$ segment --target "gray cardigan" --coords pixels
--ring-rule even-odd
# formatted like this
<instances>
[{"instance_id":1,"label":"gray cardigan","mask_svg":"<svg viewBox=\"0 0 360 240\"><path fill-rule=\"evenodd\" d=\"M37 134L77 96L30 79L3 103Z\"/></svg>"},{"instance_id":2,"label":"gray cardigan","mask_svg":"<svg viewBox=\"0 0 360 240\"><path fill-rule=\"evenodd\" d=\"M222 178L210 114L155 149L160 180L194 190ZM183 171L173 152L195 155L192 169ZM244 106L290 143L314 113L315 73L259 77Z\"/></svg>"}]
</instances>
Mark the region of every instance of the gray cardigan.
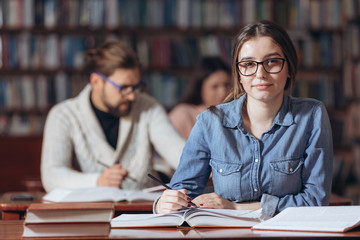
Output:
<instances>
[{"instance_id":1,"label":"gray cardigan","mask_svg":"<svg viewBox=\"0 0 360 240\"><path fill-rule=\"evenodd\" d=\"M104 133L89 101L91 89L91 85L87 85L77 97L65 101L54 106L49 113L45 124L42 150L41 169L42 183L46 191L50 191L57 187L68 188L96 187L97 179L105 168L104 165L111 166L117 163L121 163L135 181L128 178L122 184L123 189L140 189L156 185L157 183L149 180L147 176L148 171L155 174L152 153L153 148L175 169L178 164L185 141L175 129L170 122L164 109L153 98L146 94L140 93L133 105L129 116L120 118L119 132L116 150L111 147L107 141Z\"/></svg>"}]
</instances>

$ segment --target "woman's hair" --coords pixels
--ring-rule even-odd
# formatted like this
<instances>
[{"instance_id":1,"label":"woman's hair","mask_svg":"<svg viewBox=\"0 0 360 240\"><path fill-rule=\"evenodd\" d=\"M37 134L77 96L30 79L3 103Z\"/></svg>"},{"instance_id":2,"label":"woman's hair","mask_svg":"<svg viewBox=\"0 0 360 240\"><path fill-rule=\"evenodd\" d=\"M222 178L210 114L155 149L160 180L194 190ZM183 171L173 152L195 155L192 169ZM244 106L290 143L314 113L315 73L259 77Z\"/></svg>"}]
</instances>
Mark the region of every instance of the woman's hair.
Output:
<instances>
[{"instance_id":1,"label":"woman's hair","mask_svg":"<svg viewBox=\"0 0 360 240\"><path fill-rule=\"evenodd\" d=\"M121 68L129 69L136 68L140 68L140 64L139 60L137 56L133 50L122 43L118 42L108 42L95 49L91 49L86 52L86 62L85 69L89 74L92 72L99 72L107 76L112 75L116 69Z\"/></svg>"},{"instance_id":2,"label":"woman's hair","mask_svg":"<svg viewBox=\"0 0 360 240\"><path fill-rule=\"evenodd\" d=\"M201 94L201 90L204 82L206 78L207 78L213 73L217 71L224 71L230 75L231 73L230 67L223 61L218 57L202 57L195 68L194 75L189 84L185 97L182 102L191 104L198 105L203 103Z\"/></svg>"},{"instance_id":3,"label":"woman's hair","mask_svg":"<svg viewBox=\"0 0 360 240\"><path fill-rule=\"evenodd\" d=\"M294 86L296 71L297 73L298 60L296 51L294 46L288 34L284 28L279 25L267 20L263 20L256 23L246 25L240 32L235 39L234 44L232 55L232 68L233 88L229 95L226 97L225 102L228 102L238 98L246 92L240 82L240 75L236 66L237 59L242 47L244 43L254 38L259 37L269 37L273 39L275 43L279 46L285 56L288 66L288 72L290 77L288 77L285 87L285 89L290 95Z\"/></svg>"}]
</instances>

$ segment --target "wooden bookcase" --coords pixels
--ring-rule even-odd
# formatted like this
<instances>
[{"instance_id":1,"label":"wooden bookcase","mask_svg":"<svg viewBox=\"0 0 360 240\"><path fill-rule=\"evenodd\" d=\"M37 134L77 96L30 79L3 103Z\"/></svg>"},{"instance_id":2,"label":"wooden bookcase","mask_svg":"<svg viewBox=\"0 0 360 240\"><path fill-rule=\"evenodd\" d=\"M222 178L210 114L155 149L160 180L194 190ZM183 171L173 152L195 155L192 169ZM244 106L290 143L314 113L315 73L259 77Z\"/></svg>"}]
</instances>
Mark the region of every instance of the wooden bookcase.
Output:
<instances>
[{"instance_id":1,"label":"wooden bookcase","mask_svg":"<svg viewBox=\"0 0 360 240\"><path fill-rule=\"evenodd\" d=\"M41 136L44 122L48 111L54 104L77 94L88 81L88 77L82 73L84 51L108 40L120 40L132 47L138 54L143 66L142 78L147 82L147 90L169 110L183 95L195 64L200 57L206 55L218 55L229 63L231 59L232 39L244 24L261 19L273 20L286 27L295 43L300 57L300 67L294 94L296 96L318 98L327 105L333 128L336 159L339 163L360 161L351 154L355 142L346 129L349 116L349 108L360 97L359 26L360 0L354 0L209 0L90 0L86 1L72 0L2 0L0 4L0 83L0 135L3 140L15 136Z\"/></svg>"}]
</instances>

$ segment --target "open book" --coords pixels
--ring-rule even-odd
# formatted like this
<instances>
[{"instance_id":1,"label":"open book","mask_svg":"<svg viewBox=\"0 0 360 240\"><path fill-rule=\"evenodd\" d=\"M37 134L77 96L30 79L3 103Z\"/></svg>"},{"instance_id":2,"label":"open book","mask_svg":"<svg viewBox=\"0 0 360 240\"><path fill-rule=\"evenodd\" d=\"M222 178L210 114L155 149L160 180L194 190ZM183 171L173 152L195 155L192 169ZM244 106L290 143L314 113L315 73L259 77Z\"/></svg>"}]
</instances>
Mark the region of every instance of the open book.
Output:
<instances>
[{"instance_id":1,"label":"open book","mask_svg":"<svg viewBox=\"0 0 360 240\"><path fill-rule=\"evenodd\" d=\"M324 207L291 207L287 208L274 217L268 220L258 224L252 227L253 230L278 230L301 231L330 232L345 232L360 225L360 206L328 206Z\"/></svg>"},{"instance_id":2,"label":"open book","mask_svg":"<svg viewBox=\"0 0 360 240\"><path fill-rule=\"evenodd\" d=\"M124 201L145 200L154 201L162 192L148 192L136 190L125 190L116 188L108 187L94 187L92 188L70 189L57 188L47 194L43 198L43 200L53 202L88 202L111 201L116 202L120 201Z\"/></svg>"},{"instance_id":3,"label":"open book","mask_svg":"<svg viewBox=\"0 0 360 240\"><path fill-rule=\"evenodd\" d=\"M114 228L147 227L166 227L188 225L192 227L250 227L260 222L262 217L261 209L256 211L246 210L213 209L188 208L189 209L167 214L123 214L111 220L111 227Z\"/></svg>"}]
</instances>

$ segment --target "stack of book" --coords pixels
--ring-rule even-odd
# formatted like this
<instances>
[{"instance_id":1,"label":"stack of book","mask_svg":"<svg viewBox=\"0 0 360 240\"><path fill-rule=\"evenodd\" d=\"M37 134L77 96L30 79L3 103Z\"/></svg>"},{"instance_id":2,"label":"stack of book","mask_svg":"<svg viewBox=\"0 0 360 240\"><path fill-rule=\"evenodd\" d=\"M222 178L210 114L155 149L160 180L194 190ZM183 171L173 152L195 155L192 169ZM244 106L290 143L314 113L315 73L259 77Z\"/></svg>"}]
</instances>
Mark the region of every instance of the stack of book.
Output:
<instances>
[{"instance_id":1,"label":"stack of book","mask_svg":"<svg viewBox=\"0 0 360 240\"><path fill-rule=\"evenodd\" d=\"M100 203L34 203L29 206L24 223L24 230L23 237L57 237L104 236L108 236L110 232L110 222L114 214L114 207L113 203L104 202Z\"/></svg>"}]
</instances>

